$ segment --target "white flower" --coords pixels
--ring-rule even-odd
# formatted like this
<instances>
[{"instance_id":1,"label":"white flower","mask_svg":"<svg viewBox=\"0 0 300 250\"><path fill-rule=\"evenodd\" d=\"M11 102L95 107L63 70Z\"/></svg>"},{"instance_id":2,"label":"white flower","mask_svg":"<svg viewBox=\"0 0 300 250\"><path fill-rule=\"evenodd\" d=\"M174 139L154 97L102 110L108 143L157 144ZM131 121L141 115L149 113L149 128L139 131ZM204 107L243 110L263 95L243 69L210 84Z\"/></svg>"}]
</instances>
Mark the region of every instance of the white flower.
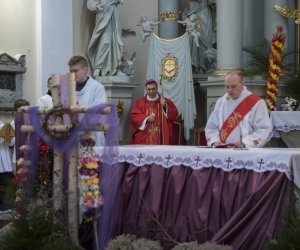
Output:
<instances>
[{"instance_id":1,"label":"white flower","mask_svg":"<svg viewBox=\"0 0 300 250\"><path fill-rule=\"evenodd\" d=\"M281 105L283 111L294 111L298 109L299 107L299 101L291 97L285 97L285 103Z\"/></svg>"}]
</instances>

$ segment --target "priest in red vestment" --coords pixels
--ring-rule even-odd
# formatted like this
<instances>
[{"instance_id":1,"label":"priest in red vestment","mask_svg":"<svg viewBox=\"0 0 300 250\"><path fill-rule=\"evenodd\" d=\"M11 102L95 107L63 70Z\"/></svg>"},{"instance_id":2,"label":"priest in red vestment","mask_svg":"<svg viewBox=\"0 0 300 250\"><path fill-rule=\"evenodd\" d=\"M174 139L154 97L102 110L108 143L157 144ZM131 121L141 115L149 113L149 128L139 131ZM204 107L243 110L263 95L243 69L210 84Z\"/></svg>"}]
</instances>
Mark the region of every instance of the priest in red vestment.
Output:
<instances>
[{"instance_id":1,"label":"priest in red vestment","mask_svg":"<svg viewBox=\"0 0 300 250\"><path fill-rule=\"evenodd\" d=\"M169 145L172 140L172 122L174 122L179 115L178 111L175 105L172 101L168 99L163 97L158 93L157 84L155 80L149 79L145 84L147 92L146 96L137 100L133 107L131 111L131 125L132 131L131 144L142 144L165 145Z\"/></svg>"}]
</instances>

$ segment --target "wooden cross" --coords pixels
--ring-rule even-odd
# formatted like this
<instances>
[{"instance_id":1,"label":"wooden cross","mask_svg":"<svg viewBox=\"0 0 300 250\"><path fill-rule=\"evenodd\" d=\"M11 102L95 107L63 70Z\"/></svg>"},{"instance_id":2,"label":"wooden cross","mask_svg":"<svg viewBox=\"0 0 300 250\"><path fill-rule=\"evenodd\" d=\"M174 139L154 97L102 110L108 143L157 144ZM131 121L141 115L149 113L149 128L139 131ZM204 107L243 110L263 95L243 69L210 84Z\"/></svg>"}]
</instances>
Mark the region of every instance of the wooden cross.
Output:
<instances>
[{"instance_id":1,"label":"wooden cross","mask_svg":"<svg viewBox=\"0 0 300 250\"><path fill-rule=\"evenodd\" d=\"M79 216L78 203L79 199L78 188L78 173L77 169L78 159L78 146L76 145L69 150L69 168L68 204L68 229L72 242L78 245L79 244L78 235L79 222L78 221ZM63 153L54 152L53 173L53 205L55 210L62 210L64 201L63 192ZM90 107L78 107L76 100L76 87L75 74L72 73L67 74L68 88L68 99L70 112L73 114L78 113L83 113ZM60 75L52 75L50 83L50 90L52 95L53 105L53 109L39 108L39 114L44 115L48 112L62 107L60 99ZM63 119L63 114L55 116L54 125L47 125L48 131L61 133L61 132L69 132L74 124L64 124ZM23 132L34 132L34 127L27 125L22 125L21 130ZM106 131L109 125L105 124L102 124L93 129L96 131ZM103 112L106 114L110 113L110 107L106 107ZM28 111L28 107L23 107L22 111Z\"/></svg>"}]
</instances>

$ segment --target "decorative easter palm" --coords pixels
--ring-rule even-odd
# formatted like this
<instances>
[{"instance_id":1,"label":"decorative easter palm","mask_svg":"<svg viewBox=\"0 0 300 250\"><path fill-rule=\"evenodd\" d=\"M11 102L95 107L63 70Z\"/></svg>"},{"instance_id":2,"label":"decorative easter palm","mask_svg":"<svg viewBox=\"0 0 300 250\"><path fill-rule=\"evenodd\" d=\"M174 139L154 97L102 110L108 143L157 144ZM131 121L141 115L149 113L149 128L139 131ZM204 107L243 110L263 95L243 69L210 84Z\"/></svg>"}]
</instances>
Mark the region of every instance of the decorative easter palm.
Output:
<instances>
[{"instance_id":1,"label":"decorative easter palm","mask_svg":"<svg viewBox=\"0 0 300 250\"><path fill-rule=\"evenodd\" d=\"M265 95L265 100L269 111L273 111L276 110L276 105L278 90L278 84L281 73L281 68L280 68L283 57L284 45L286 38L285 34L283 32L283 28L280 26L278 26L276 31L273 35L271 46L271 49L269 57L269 74L267 79L267 83Z\"/></svg>"}]
</instances>

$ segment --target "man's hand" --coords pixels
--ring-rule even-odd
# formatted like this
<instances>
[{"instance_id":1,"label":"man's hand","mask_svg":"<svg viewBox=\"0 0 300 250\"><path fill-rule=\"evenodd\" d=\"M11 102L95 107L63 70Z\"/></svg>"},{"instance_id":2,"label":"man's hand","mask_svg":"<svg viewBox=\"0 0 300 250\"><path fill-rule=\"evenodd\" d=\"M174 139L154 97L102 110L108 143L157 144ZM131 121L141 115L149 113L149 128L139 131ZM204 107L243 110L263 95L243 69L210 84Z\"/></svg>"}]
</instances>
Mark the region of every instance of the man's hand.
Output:
<instances>
[{"instance_id":1,"label":"man's hand","mask_svg":"<svg viewBox=\"0 0 300 250\"><path fill-rule=\"evenodd\" d=\"M160 100L161 105L164 106L166 105L166 102L164 97L161 97Z\"/></svg>"},{"instance_id":2,"label":"man's hand","mask_svg":"<svg viewBox=\"0 0 300 250\"><path fill-rule=\"evenodd\" d=\"M214 147L215 147L223 145L225 143L220 142L222 141L218 141L212 144L210 145Z\"/></svg>"},{"instance_id":3,"label":"man's hand","mask_svg":"<svg viewBox=\"0 0 300 250\"><path fill-rule=\"evenodd\" d=\"M154 122L155 118L155 113L153 113L149 116L148 117L147 122Z\"/></svg>"}]
</instances>

